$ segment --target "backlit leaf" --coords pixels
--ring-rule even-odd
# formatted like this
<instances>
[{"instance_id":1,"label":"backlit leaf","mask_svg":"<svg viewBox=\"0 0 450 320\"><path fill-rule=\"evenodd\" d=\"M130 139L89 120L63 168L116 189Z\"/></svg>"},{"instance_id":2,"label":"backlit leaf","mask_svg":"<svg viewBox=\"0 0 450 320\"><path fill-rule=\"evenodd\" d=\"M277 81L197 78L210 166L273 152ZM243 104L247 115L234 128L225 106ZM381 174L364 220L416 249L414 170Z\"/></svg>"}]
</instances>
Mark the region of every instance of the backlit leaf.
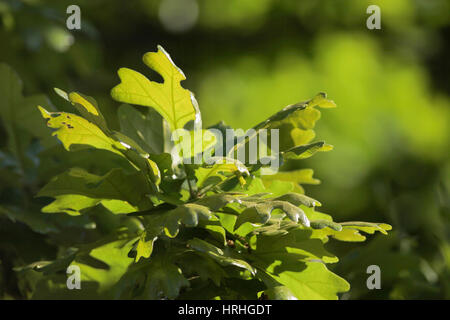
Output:
<instances>
[{"instance_id":1,"label":"backlit leaf","mask_svg":"<svg viewBox=\"0 0 450 320\"><path fill-rule=\"evenodd\" d=\"M78 150L81 148L92 147L99 149L107 150L122 156L124 155L119 150L126 150L126 148L118 142L104 134L102 130L94 124L79 116L74 114L63 112L50 112L39 106L39 109L44 119L47 119L47 126L53 129L57 129L53 133L63 144L67 151Z\"/></svg>"},{"instance_id":2,"label":"backlit leaf","mask_svg":"<svg viewBox=\"0 0 450 320\"><path fill-rule=\"evenodd\" d=\"M180 82L186 79L182 71L175 65L167 52L160 45L157 52L149 52L144 55L143 60L146 65L160 74L165 79L163 83L151 81L143 75L133 70L126 68L119 69L118 73L121 80L121 83L112 89L111 94L113 98L121 102L150 107L154 108L169 124L172 131L182 128L187 122L196 120L200 121L197 103L193 94L181 86Z\"/></svg>"}]
</instances>

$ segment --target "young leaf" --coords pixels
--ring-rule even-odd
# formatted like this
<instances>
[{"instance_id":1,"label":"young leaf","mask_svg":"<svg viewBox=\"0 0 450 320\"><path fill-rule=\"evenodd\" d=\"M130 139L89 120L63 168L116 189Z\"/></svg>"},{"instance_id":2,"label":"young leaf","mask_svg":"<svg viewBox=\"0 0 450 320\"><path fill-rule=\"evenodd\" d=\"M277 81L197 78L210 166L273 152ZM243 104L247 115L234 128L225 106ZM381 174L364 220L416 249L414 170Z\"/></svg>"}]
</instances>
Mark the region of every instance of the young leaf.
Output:
<instances>
[{"instance_id":1,"label":"young leaf","mask_svg":"<svg viewBox=\"0 0 450 320\"><path fill-rule=\"evenodd\" d=\"M216 163L210 168L198 168L195 173L197 180L197 184L198 188L205 187L212 184L215 185L225 179L224 173L231 173L237 176L238 178L244 176L248 176L249 172L247 168L240 161L227 158L219 158L215 159Z\"/></svg>"},{"instance_id":2,"label":"young leaf","mask_svg":"<svg viewBox=\"0 0 450 320\"><path fill-rule=\"evenodd\" d=\"M332 221L324 220L313 220L315 221L310 221L310 224L311 228L316 229L322 229L326 227L328 227L333 230L336 231L341 231L342 229L342 225L339 224Z\"/></svg>"},{"instance_id":3,"label":"young leaf","mask_svg":"<svg viewBox=\"0 0 450 320\"><path fill-rule=\"evenodd\" d=\"M210 210L206 207L195 204L186 204L168 212L165 224L166 232L171 236L177 236L179 228L179 224L182 223L189 227L194 227L198 225L199 220L211 220L211 214Z\"/></svg>"},{"instance_id":4,"label":"young leaf","mask_svg":"<svg viewBox=\"0 0 450 320\"><path fill-rule=\"evenodd\" d=\"M340 223L336 227L336 223L329 221L315 221L313 225L316 229L320 230L315 230L315 234L320 237L325 238L329 236L336 240L348 242L361 242L366 240L366 237L359 232L361 231L369 234L373 234L377 231L383 234L387 234L387 231L393 229L390 225L382 223L354 222L346 222Z\"/></svg>"},{"instance_id":5,"label":"young leaf","mask_svg":"<svg viewBox=\"0 0 450 320\"><path fill-rule=\"evenodd\" d=\"M157 52L149 52L144 55L143 60L146 65L160 74L165 79L163 83L151 81L143 75L133 70L126 68L119 69L118 73L121 80L121 83L112 89L111 94L114 99L121 102L150 107L154 108L169 124L171 131L183 128L186 123L190 121L201 122L198 106L194 96L191 92L181 86L180 82L186 78L182 71L175 65L167 52L160 45Z\"/></svg>"},{"instance_id":6,"label":"young leaf","mask_svg":"<svg viewBox=\"0 0 450 320\"><path fill-rule=\"evenodd\" d=\"M318 201L302 194L294 193L287 193L283 195L273 199L274 200L291 202L290 203L296 206L304 205L308 207L322 206L320 205L322 204Z\"/></svg>"},{"instance_id":7,"label":"young leaf","mask_svg":"<svg viewBox=\"0 0 450 320\"><path fill-rule=\"evenodd\" d=\"M239 195L223 193L219 193L204 197L196 201L195 203L209 208L212 211L216 211L222 208L228 204L231 203L240 201L239 196Z\"/></svg>"},{"instance_id":8,"label":"young leaf","mask_svg":"<svg viewBox=\"0 0 450 320\"><path fill-rule=\"evenodd\" d=\"M153 239L146 240L146 232L143 232L140 237L136 245L136 253L135 262L138 262L141 257L148 258L151 256L153 249L153 244L156 239L156 237L152 238Z\"/></svg>"},{"instance_id":9,"label":"young leaf","mask_svg":"<svg viewBox=\"0 0 450 320\"><path fill-rule=\"evenodd\" d=\"M101 113L96 101L92 97L86 96L76 92L72 92L67 95L69 100L86 120L87 120L99 127L103 132L108 133L109 130L107 126L106 121Z\"/></svg>"},{"instance_id":10,"label":"young leaf","mask_svg":"<svg viewBox=\"0 0 450 320\"><path fill-rule=\"evenodd\" d=\"M51 213L64 212L70 215L80 215L80 210L92 207L98 204L101 200L88 197L81 195L72 194L68 195L55 196L54 201L48 205L42 208L41 211L45 213Z\"/></svg>"},{"instance_id":11,"label":"young leaf","mask_svg":"<svg viewBox=\"0 0 450 320\"><path fill-rule=\"evenodd\" d=\"M309 221L302 209L290 203L285 201L273 200L267 200L248 208L241 213L238 218L234 227L235 231L239 227L246 222L255 223L265 224L271 217L272 210L279 209L287 215L292 221L296 222L300 221L303 225L309 227Z\"/></svg>"},{"instance_id":12,"label":"young leaf","mask_svg":"<svg viewBox=\"0 0 450 320\"><path fill-rule=\"evenodd\" d=\"M326 94L320 93L310 100L287 106L283 109L266 120L253 127L255 134L234 147L234 150L247 143L252 139L254 139L258 136L260 129L279 129L279 150L284 151L299 145L308 144L315 136L314 128L316 121L320 119L321 114L320 111L315 108L316 106L325 108L335 106L334 102L326 98ZM270 140L270 133L267 138Z\"/></svg>"},{"instance_id":13,"label":"young leaf","mask_svg":"<svg viewBox=\"0 0 450 320\"><path fill-rule=\"evenodd\" d=\"M391 230L393 228L389 224L381 223L358 222L357 222L342 222L344 223L340 223L344 228L353 229L354 229L365 232L366 233L372 234L378 231L385 235L387 234L386 230L387 231Z\"/></svg>"},{"instance_id":14,"label":"young leaf","mask_svg":"<svg viewBox=\"0 0 450 320\"><path fill-rule=\"evenodd\" d=\"M197 226L200 220L209 221L212 217L211 212L207 207L193 203L186 203L175 208L167 212L149 214L151 215L145 216L147 224L147 231L149 235L157 236L164 231L167 236L173 238L178 235L179 229L181 223L188 227L193 227ZM140 212L136 214L144 215L146 212ZM154 210L150 210L151 213Z\"/></svg>"},{"instance_id":15,"label":"young leaf","mask_svg":"<svg viewBox=\"0 0 450 320\"><path fill-rule=\"evenodd\" d=\"M284 160L293 159L295 160L304 159L308 158L312 156L317 152L324 152L332 150L334 148L330 145L324 143L326 142L321 141L320 142L316 142L308 145L303 145L294 147L285 151L282 153L283 157Z\"/></svg>"},{"instance_id":16,"label":"young leaf","mask_svg":"<svg viewBox=\"0 0 450 320\"><path fill-rule=\"evenodd\" d=\"M328 100L327 97L326 93L321 92L321 93L318 94L312 99L307 103L308 107L313 107L317 106L323 108L336 108L336 104L332 100Z\"/></svg>"},{"instance_id":17,"label":"young leaf","mask_svg":"<svg viewBox=\"0 0 450 320\"><path fill-rule=\"evenodd\" d=\"M39 105L39 109L42 115L47 121L47 126L51 128L56 129L53 133L63 144L67 151L78 150L81 148L92 147L99 149L107 150L122 156L124 154L119 150L127 150L127 148L115 140L109 137L97 126L81 117L74 114L63 112L49 112Z\"/></svg>"},{"instance_id":18,"label":"young leaf","mask_svg":"<svg viewBox=\"0 0 450 320\"><path fill-rule=\"evenodd\" d=\"M265 175L261 177L266 185L267 184L272 181L276 180L283 181L288 181L293 182L299 184L319 184L320 180L313 178L313 169L298 169L300 170L288 171L280 171L273 175Z\"/></svg>"}]
</instances>

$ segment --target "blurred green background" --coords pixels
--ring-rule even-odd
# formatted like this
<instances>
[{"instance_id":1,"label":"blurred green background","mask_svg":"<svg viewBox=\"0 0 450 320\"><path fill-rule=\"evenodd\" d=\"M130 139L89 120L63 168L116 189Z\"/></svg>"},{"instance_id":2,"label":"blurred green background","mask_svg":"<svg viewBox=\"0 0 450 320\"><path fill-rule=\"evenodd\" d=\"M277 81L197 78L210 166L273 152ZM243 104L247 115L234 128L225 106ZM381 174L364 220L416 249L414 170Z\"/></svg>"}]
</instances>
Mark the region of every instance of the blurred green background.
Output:
<instances>
[{"instance_id":1,"label":"blurred green background","mask_svg":"<svg viewBox=\"0 0 450 320\"><path fill-rule=\"evenodd\" d=\"M315 177L323 181L320 185L306 187L306 193L324 203L323 210L338 220L360 220L391 223L395 230L388 236L375 236L366 246L359 244L328 244L342 258L334 271L348 280L353 288L342 299L450 299L450 225L448 192L450 177L449 145L450 101L450 1L446 0L198 0L140 0L120 1L92 0L78 1L0 0L0 60L14 68L23 80L25 95L45 93L57 108L66 109L52 87L78 91L96 98L113 126L117 124L114 114L118 105L109 96L110 89L118 82L117 69L124 66L150 74L141 61L143 53L155 50L160 43L188 77L182 84L196 94L206 127L222 120L236 128L249 128L289 104L306 100L323 90L338 105L338 109L324 111L317 127L318 137L335 146L334 152L321 154L299 165L315 169ZM53 255L57 249L50 244L51 231L29 222L21 210L25 198L32 198L32 191L51 175L32 173L40 166L36 161L28 172L16 181L22 188L5 183L12 156L7 153L7 134L1 129L0 167L2 175L0 189L0 298L26 298L23 285L11 268ZM66 7L75 3L81 7L81 30L69 31L66 27ZM382 275L382 290L368 290L366 268L372 264L380 265ZM381 30L368 30L366 7L375 3L381 8ZM25 195L11 196L15 187L25 191ZM31 243L41 249L30 249Z\"/></svg>"}]
</instances>

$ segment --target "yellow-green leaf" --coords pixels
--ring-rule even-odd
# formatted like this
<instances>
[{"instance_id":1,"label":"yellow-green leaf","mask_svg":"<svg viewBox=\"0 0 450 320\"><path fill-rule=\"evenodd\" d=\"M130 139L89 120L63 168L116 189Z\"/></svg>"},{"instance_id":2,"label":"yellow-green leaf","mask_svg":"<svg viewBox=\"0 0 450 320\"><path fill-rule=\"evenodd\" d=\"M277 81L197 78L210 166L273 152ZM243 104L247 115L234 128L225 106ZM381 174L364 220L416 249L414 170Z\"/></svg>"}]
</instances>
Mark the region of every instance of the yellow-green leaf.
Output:
<instances>
[{"instance_id":1,"label":"yellow-green leaf","mask_svg":"<svg viewBox=\"0 0 450 320\"><path fill-rule=\"evenodd\" d=\"M146 240L146 232L143 232L140 237L136 245L136 253L135 262L138 262L141 257L148 258L151 256L153 249L153 244L157 237L155 237L149 240Z\"/></svg>"},{"instance_id":2,"label":"yellow-green leaf","mask_svg":"<svg viewBox=\"0 0 450 320\"><path fill-rule=\"evenodd\" d=\"M181 86L180 82L186 78L182 71L175 65L167 52L160 46L158 46L158 52L147 52L143 58L144 63L163 77L164 82L160 83L150 80L139 72L126 68L119 69L118 73L121 80L121 83L112 89L111 94L117 101L154 108L169 124L172 131L183 128L186 123L190 121L201 121L198 106L194 96L189 90L185 89Z\"/></svg>"},{"instance_id":3,"label":"yellow-green leaf","mask_svg":"<svg viewBox=\"0 0 450 320\"><path fill-rule=\"evenodd\" d=\"M123 145L106 135L98 126L75 114L63 112L49 112L39 105L38 107L42 115L47 121L47 126L53 129L57 129L53 133L63 144L66 150L70 151L88 147L93 147L99 149L107 150L122 156L124 156L120 150L128 150Z\"/></svg>"},{"instance_id":4,"label":"yellow-green leaf","mask_svg":"<svg viewBox=\"0 0 450 320\"><path fill-rule=\"evenodd\" d=\"M333 146L326 144L322 141L321 141L310 144L298 146L294 147L283 152L283 157L285 160L288 159L296 159L294 160L305 159L310 157L313 155L318 152L324 152L329 151L333 149Z\"/></svg>"}]
</instances>

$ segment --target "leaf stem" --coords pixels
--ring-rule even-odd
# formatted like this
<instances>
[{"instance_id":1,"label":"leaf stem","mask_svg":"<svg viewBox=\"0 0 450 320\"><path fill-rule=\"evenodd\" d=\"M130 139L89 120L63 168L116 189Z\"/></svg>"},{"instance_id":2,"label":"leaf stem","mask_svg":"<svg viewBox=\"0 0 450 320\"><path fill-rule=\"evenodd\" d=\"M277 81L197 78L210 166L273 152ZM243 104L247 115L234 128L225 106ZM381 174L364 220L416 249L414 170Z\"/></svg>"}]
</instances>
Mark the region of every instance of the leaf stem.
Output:
<instances>
[{"instance_id":1,"label":"leaf stem","mask_svg":"<svg viewBox=\"0 0 450 320\"><path fill-rule=\"evenodd\" d=\"M183 162L183 167L185 172L188 186L190 194L190 198L193 199L197 198L198 196L198 194L196 194L191 183L190 178L186 165Z\"/></svg>"}]
</instances>

